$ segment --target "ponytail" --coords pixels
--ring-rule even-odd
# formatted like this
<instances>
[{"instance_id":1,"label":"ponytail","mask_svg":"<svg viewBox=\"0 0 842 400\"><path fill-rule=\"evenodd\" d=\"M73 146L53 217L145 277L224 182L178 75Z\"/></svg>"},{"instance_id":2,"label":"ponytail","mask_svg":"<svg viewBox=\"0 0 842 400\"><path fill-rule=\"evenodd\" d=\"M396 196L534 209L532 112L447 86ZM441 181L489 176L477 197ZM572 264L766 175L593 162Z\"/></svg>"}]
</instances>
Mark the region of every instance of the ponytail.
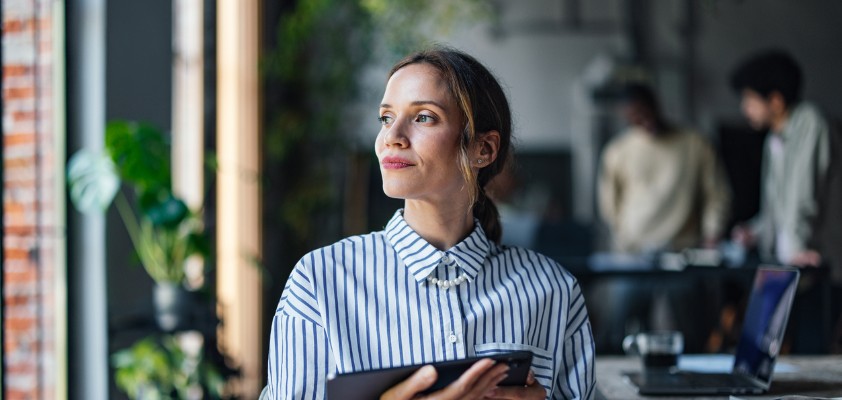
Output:
<instances>
[{"instance_id":1,"label":"ponytail","mask_svg":"<svg viewBox=\"0 0 842 400\"><path fill-rule=\"evenodd\" d=\"M499 219L499 213L497 208L492 199L488 197L484 188L480 188L477 199L472 209L473 215L480 223L488 239L498 244L500 243L502 235L502 226Z\"/></svg>"}]
</instances>

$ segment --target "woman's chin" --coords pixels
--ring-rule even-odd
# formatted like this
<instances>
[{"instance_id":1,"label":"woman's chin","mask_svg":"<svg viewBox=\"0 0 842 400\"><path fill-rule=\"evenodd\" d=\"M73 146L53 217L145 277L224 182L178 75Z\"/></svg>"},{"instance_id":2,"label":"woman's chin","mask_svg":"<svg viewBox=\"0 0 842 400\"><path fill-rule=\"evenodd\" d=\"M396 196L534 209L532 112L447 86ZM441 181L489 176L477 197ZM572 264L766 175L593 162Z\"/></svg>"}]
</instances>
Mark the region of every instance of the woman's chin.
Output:
<instances>
[{"instance_id":1,"label":"woman's chin","mask_svg":"<svg viewBox=\"0 0 842 400\"><path fill-rule=\"evenodd\" d=\"M398 199L407 199L407 191L405 188L397 187L390 185L384 183L383 187L383 191L386 196L391 198Z\"/></svg>"}]
</instances>

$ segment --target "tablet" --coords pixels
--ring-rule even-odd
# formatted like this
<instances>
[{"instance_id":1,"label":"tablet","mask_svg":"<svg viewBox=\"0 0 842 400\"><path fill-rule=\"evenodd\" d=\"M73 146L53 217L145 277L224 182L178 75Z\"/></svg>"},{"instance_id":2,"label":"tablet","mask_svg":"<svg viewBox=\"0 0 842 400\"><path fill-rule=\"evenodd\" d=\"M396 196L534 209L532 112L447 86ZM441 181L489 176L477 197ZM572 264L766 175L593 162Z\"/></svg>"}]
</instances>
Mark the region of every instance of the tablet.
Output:
<instances>
[{"instance_id":1,"label":"tablet","mask_svg":"<svg viewBox=\"0 0 842 400\"><path fill-rule=\"evenodd\" d=\"M408 366L338 374L327 382L327 400L365 400L378 399L382 393L406 379L426 364ZM436 384L421 394L426 394L442 389L456 380L476 362L486 357L509 365L508 377L498 386L525 386L527 377L531 366L533 354L528 351L515 351L481 357L475 357L458 360L431 363L437 369L438 377Z\"/></svg>"}]
</instances>

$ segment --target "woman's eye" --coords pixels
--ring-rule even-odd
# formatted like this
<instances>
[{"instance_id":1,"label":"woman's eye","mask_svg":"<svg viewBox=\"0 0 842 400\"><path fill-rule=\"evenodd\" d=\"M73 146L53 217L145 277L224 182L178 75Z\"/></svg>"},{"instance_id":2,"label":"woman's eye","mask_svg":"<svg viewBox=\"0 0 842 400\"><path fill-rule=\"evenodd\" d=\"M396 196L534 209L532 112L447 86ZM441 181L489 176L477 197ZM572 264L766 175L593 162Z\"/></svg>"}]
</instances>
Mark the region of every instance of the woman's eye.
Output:
<instances>
[{"instance_id":1,"label":"woman's eye","mask_svg":"<svg viewBox=\"0 0 842 400\"><path fill-rule=\"evenodd\" d=\"M382 116L378 117L378 121L383 125L387 125L391 123L392 121L392 117L383 115L385 116Z\"/></svg>"},{"instance_id":2,"label":"woman's eye","mask_svg":"<svg viewBox=\"0 0 842 400\"><path fill-rule=\"evenodd\" d=\"M421 114L416 117L416 122L423 123L427 123L435 121L433 117L428 115Z\"/></svg>"}]
</instances>

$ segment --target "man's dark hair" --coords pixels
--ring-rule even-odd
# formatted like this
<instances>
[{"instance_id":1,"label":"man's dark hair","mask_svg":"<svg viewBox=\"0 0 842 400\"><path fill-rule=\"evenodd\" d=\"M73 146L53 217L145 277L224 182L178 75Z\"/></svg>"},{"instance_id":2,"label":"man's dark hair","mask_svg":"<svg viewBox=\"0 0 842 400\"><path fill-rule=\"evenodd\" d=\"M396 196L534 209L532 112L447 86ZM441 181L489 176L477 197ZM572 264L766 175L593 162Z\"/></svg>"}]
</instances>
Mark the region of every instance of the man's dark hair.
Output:
<instances>
[{"instance_id":1,"label":"man's dark hair","mask_svg":"<svg viewBox=\"0 0 842 400\"><path fill-rule=\"evenodd\" d=\"M635 106L639 111L643 113L651 125L650 129L652 129L657 133L666 133L674 129L662 114L657 96L651 86L639 83L629 83L623 87L619 97L621 104L631 106Z\"/></svg>"},{"instance_id":2,"label":"man's dark hair","mask_svg":"<svg viewBox=\"0 0 842 400\"><path fill-rule=\"evenodd\" d=\"M731 87L738 92L747 89L751 90L766 98L773 92L777 91L781 94L788 108L800 100L800 95L802 83L802 70L794 58L786 52L781 50L766 50L750 57L741 63L734 71L731 76Z\"/></svg>"},{"instance_id":3,"label":"man's dark hair","mask_svg":"<svg viewBox=\"0 0 842 400\"><path fill-rule=\"evenodd\" d=\"M645 107L656 115L660 115L660 109L658 101L654 92L648 85L637 83L631 83L624 86L620 94L620 101L625 104L634 103L641 105Z\"/></svg>"}]
</instances>

